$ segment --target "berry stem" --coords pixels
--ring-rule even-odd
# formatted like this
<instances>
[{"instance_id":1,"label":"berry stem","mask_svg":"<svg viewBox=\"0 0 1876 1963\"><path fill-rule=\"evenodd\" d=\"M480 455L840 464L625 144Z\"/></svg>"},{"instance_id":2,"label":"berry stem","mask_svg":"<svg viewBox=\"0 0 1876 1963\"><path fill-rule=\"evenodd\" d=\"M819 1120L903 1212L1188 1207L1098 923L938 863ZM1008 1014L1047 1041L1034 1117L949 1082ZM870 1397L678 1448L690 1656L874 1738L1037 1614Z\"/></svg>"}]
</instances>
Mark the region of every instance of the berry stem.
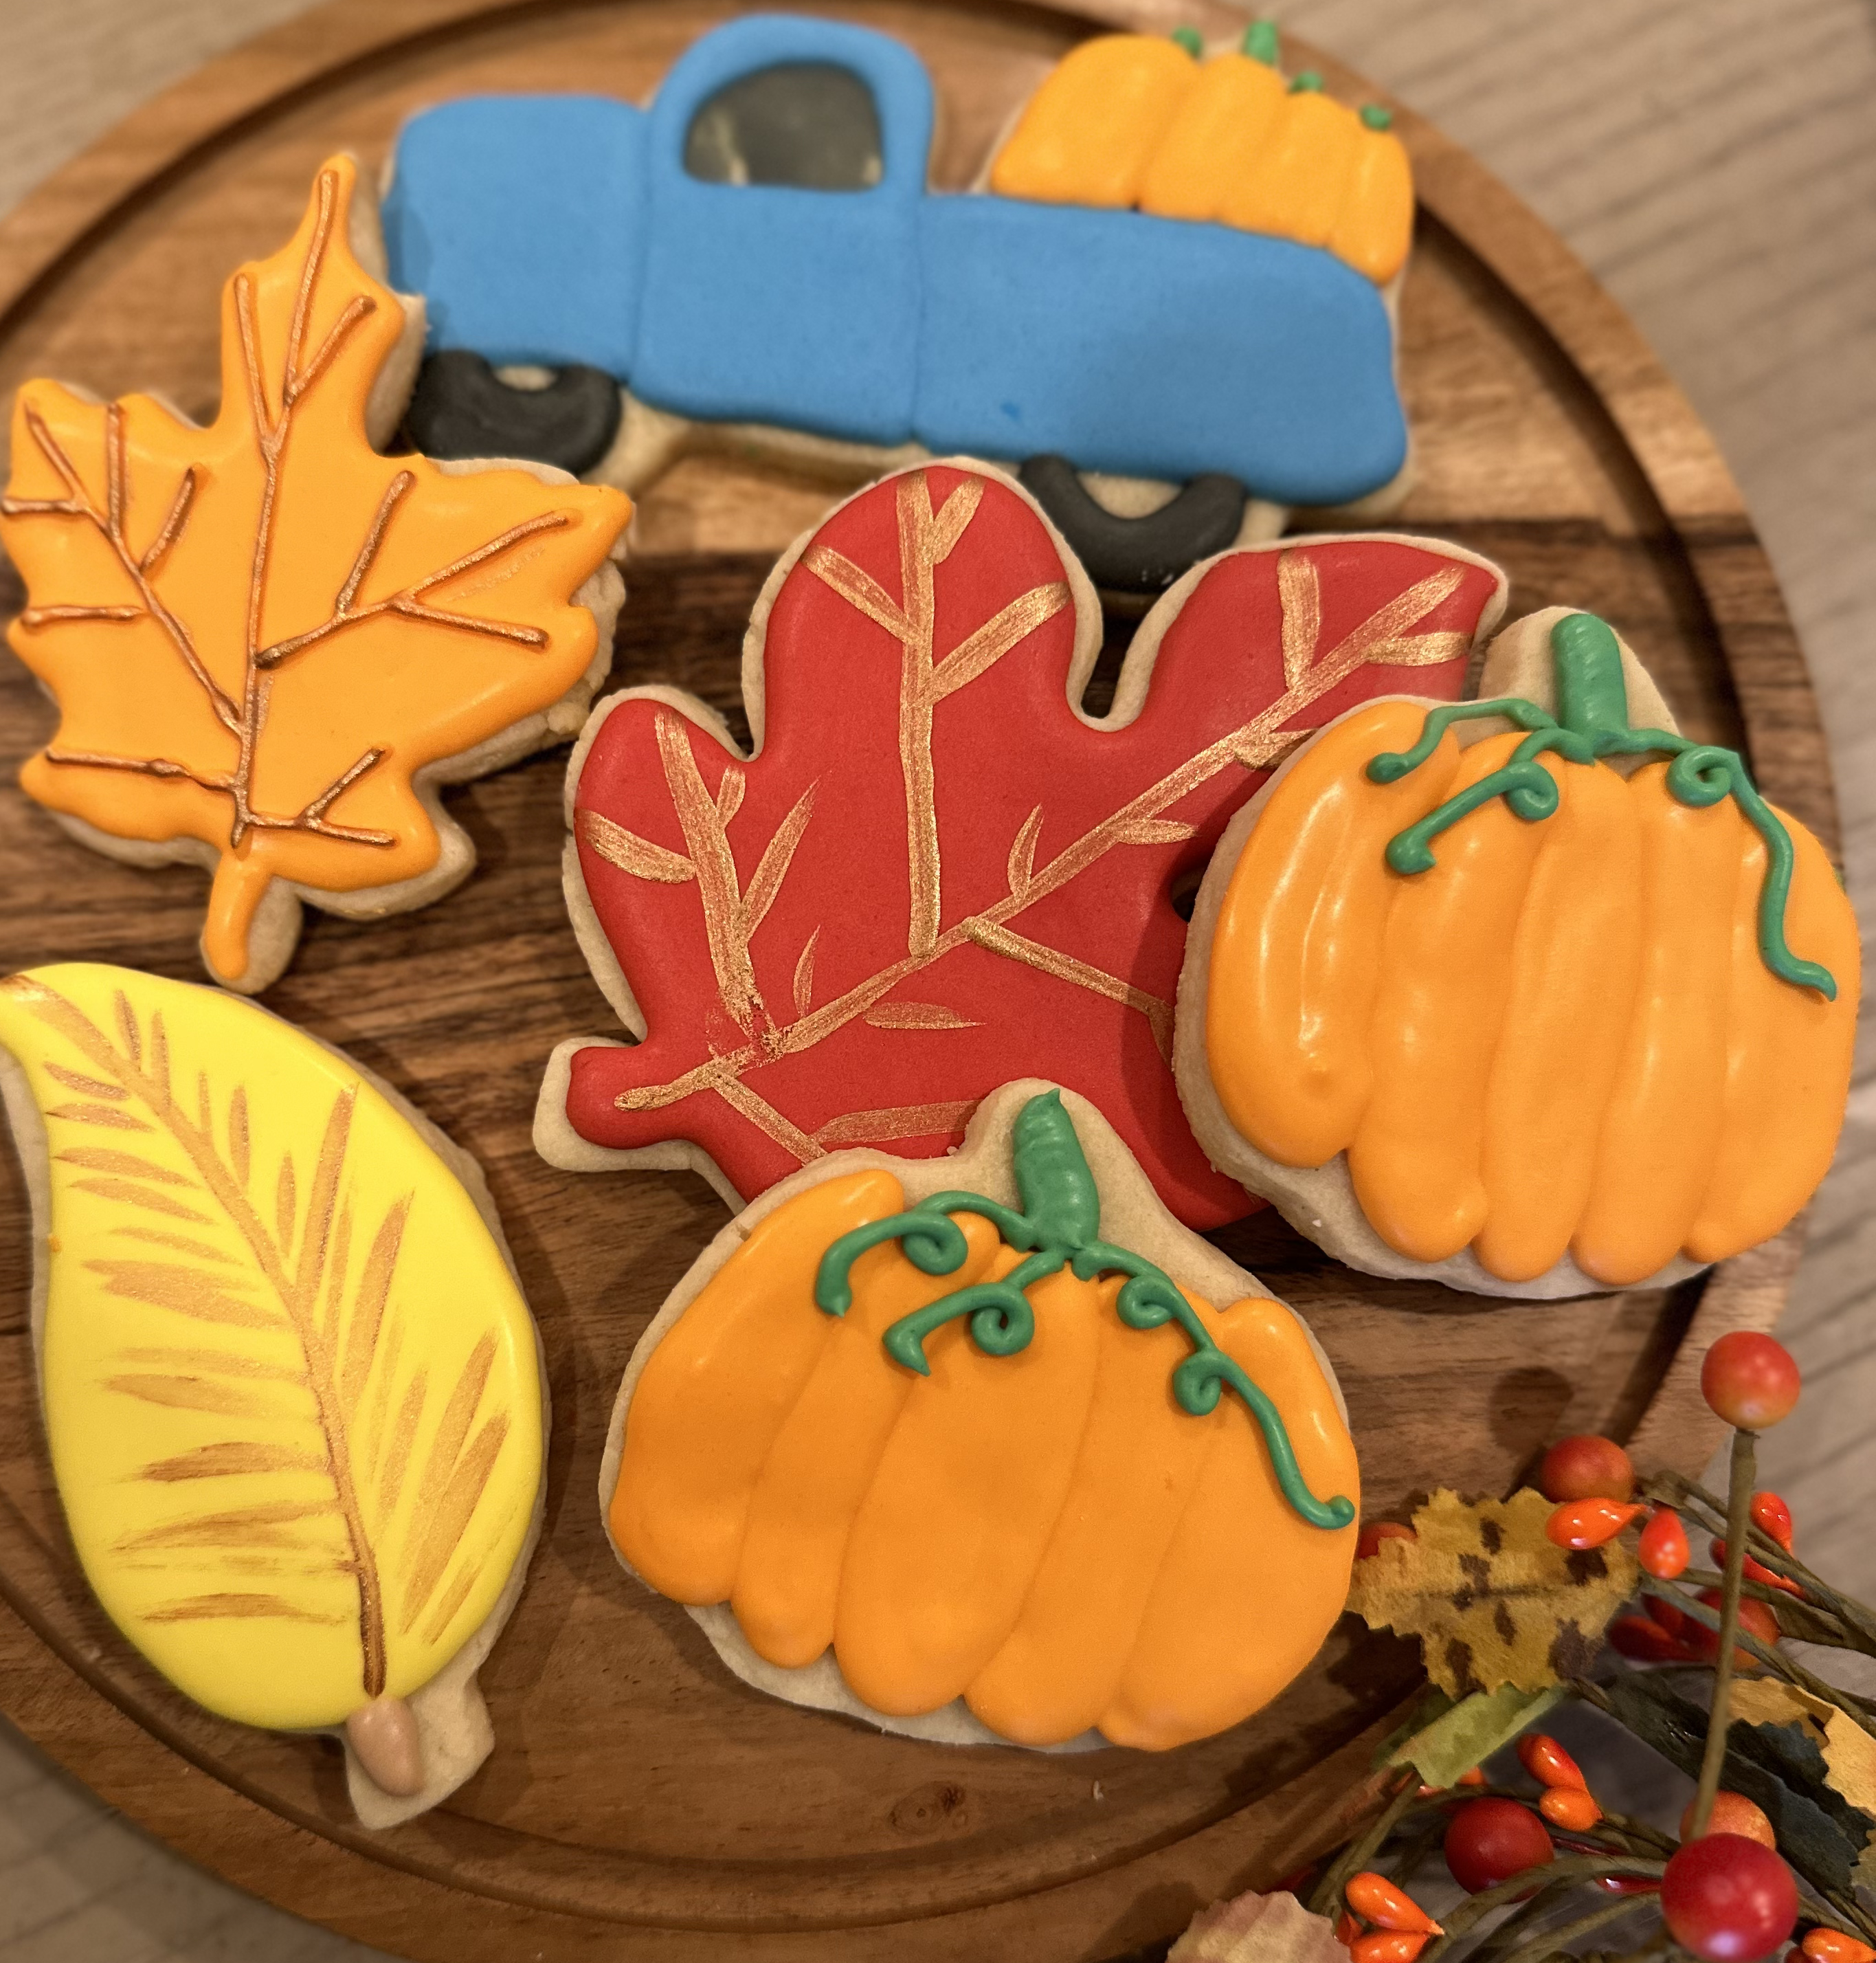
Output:
<instances>
[{"instance_id":1,"label":"berry stem","mask_svg":"<svg viewBox=\"0 0 1876 1963\"><path fill-rule=\"evenodd\" d=\"M1689 1837L1696 1840L1705 1833L1721 1780L1730 1722L1730 1690L1743 1576L1756 1474L1756 1433L1742 1429L1734 1431L1730 1459L1727 1540L1718 1634L1719 1649L1716 1661L1707 1737L1696 1792Z\"/></svg>"},{"instance_id":2,"label":"berry stem","mask_svg":"<svg viewBox=\"0 0 1876 1963\"><path fill-rule=\"evenodd\" d=\"M1353 1842L1320 1881L1309 1905L1314 1912L1333 1918L1343 1907L1343 1889L1348 1878L1370 1865L1375 1855L1419 1797L1419 1772L1410 1765L1385 1808L1365 1833Z\"/></svg>"}]
</instances>

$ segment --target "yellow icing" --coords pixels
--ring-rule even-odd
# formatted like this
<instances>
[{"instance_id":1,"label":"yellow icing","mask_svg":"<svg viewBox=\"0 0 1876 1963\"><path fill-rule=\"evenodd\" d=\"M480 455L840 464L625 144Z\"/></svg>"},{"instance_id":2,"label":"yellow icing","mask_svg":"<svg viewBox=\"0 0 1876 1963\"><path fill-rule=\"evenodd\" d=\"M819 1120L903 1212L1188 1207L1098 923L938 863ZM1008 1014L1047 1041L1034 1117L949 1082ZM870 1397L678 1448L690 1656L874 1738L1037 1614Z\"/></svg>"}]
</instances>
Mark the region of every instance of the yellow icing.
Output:
<instances>
[{"instance_id":1,"label":"yellow icing","mask_svg":"<svg viewBox=\"0 0 1876 1963\"><path fill-rule=\"evenodd\" d=\"M1830 1161L1848 1088L1861 972L1855 917L1817 840L1782 812L1797 856L1787 917L1791 942L1836 978L1835 1001L1778 978L1766 967L1757 936L1765 848L1734 802L1693 809L1671 796L1660 763L1623 779L1607 766L1541 759L1560 793L1554 815L1529 823L1495 799L1438 836L1433 869L1403 878L1385 865L1388 841L1506 761L1519 737L1490 737L1461 752L1449 732L1429 761L1389 786L1368 779L1369 761L1417 740L1426 706L1392 700L1352 712L1306 748L1273 790L1228 882L1209 956L1207 1065L1225 1114L1242 1138L1279 1164L1317 1167L1345 1152L1356 1196L1374 1231L1396 1251L1431 1263L1471 1247L1487 1272L1509 1283L1533 1279L1567 1254L1598 1282L1635 1283L1676 1256L1718 1260L1776 1233L1809 1199Z\"/></svg>"},{"instance_id":2,"label":"yellow icing","mask_svg":"<svg viewBox=\"0 0 1876 1963\"><path fill-rule=\"evenodd\" d=\"M1068 54L1037 90L991 167L991 188L1001 196L1106 207L1131 207L1172 219L1221 221L1234 227L1325 248L1379 285L1391 280L1405 263L1414 209L1410 162L1392 130L1368 128L1356 111L1313 88L1292 93L1278 70L1240 52L1224 53L1199 63L1166 37L1111 34L1086 42Z\"/></svg>"},{"instance_id":3,"label":"yellow icing","mask_svg":"<svg viewBox=\"0 0 1876 1963\"><path fill-rule=\"evenodd\" d=\"M50 1209L40 1383L54 1474L81 1564L112 1621L157 1668L201 1705L239 1721L284 1729L337 1725L379 1696L407 1696L434 1677L491 1612L523 1550L542 1473L542 1395L533 1323L501 1251L469 1194L405 1118L346 1061L258 1007L216 991L101 965L70 964L31 971L0 983L0 1034L44 1123Z\"/></svg>"},{"instance_id":4,"label":"yellow icing","mask_svg":"<svg viewBox=\"0 0 1876 1963\"><path fill-rule=\"evenodd\" d=\"M821 1255L841 1234L903 1209L899 1181L875 1169L818 1183L770 1214L663 1334L632 1391L608 1524L620 1555L656 1587L693 1604L728 1601L756 1653L784 1667L812 1663L831 1645L848 1684L873 1708L901 1715L935 1710L959 1698L1000 1735L1035 1745L1061 1741L1096 1725L1120 1743L1163 1749L1228 1727L1268 1702L1307 1664L1341 1610L1355 1530L1325 1531L1301 1522L1279 1490L1254 1422L1234 1398L1194 1418L1174 1401L1169 1380L1190 1347L1176 1327L1132 1331L1114 1311L1119 1282L1084 1283L1060 1272L1030 1289L1036 1331L1026 1349L1002 1359L980 1352L959 1321L928 1337L927 1378L891 1362L879 1341L889 1323L959 1286L1007 1274L1021 1258L979 1217L957 1215L969 1253L952 1275L925 1276L888 1243L853 1263L853 1304L843 1318L822 1314L812 1292ZM1300 1324L1280 1303L1251 1297L1221 1314L1189 1295L1216 1341L1276 1401L1311 1489L1355 1494L1358 1467L1331 1388Z\"/></svg>"}]
</instances>

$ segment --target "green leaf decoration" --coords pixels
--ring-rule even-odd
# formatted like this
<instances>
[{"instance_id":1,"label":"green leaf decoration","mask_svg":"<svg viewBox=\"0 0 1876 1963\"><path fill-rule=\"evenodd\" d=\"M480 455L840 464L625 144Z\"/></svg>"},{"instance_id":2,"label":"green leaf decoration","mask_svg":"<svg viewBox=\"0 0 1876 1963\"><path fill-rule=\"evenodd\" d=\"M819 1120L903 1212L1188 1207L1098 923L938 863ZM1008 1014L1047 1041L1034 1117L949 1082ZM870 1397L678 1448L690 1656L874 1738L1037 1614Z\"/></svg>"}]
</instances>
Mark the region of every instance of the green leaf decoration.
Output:
<instances>
[{"instance_id":1,"label":"green leaf decoration","mask_svg":"<svg viewBox=\"0 0 1876 1963\"><path fill-rule=\"evenodd\" d=\"M492 1612L527 1542L542 1472L542 1396L533 1323L501 1250L469 1191L404 1114L344 1059L255 1005L219 991L103 966L72 964L0 982L0 1068L46 1237L40 1377L53 1469L81 1562L111 1619L158 1669L204 1706L239 1721L287 1729L336 1725L378 1697L406 1697L430 1680Z\"/></svg>"},{"instance_id":2,"label":"green leaf decoration","mask_svg":"<svg viewBox=\"0 0 1876 1963\"><path fill-rule=\"evenodd\" d=\"M1445 1789L1534 1724L1566 1696L1560 1685L1530 1692L1506 1684L1493 1691L1477 1692L1459 1701L1397 1747L1388 1756L1389 1764L1413 1766L1426 1785Z\"/></svg>"}]
</instances>

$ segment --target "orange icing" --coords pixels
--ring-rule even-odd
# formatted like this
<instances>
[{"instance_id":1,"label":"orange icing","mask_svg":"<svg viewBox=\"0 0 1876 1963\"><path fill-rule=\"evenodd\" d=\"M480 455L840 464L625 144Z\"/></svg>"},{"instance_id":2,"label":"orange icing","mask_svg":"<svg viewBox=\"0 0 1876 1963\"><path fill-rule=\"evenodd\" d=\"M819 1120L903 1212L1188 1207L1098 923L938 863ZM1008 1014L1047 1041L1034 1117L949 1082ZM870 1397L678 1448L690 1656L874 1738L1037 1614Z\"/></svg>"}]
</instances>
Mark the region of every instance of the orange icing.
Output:
<instances>
[{"instance_id":1,"label":"orange icing","mask_svg":"<svg viewBox=\"0 0 1876 1963\"><path fill-rule=\"evenodd\" d=\"M219 854L203 948L218 976L241 978L254 914L274 878L331 892L376 888L418 877L437 864L440 841L410 778L559 701L594 661L596 622L571 596L602 564L632 508L616 491L568 484L549 487L520 469L450 475L422 456L379 455L367 437L367 401L405 331L399 300L357 262L347 239L357 166L343 155L323 166L299 232L278 255L240 269L223 290L222 404L213 424L198 429L146 395L104 405L43 379L20 389L12 428L13 473L0 531L25 578L31 603L9 632L12 648L59 698L58 733L23 769L21 785L38 802L124 840L197 839ZM244 830L229 780L237 777L259 827Z\"/></svg>"},{"instance_id":2,"label":"orange icing","mask_svg":"<svg viewBox=\"0 0 1876 1963\"><path fill-rule=\"evenodd\" d=\"M1495 736L1458 753L1449 734L1428 763L1391 786L1370 782L1366 763L1417 738L1424 706L1393 701L1351 713L1311 745L1273 790L1231 875L1209 953L1208 1065L1227 1116L1251 1145L1282 1164L1314 1167L1346 1151L1356 1194L1375 1231L1397 1251L1433 1263L1471 1246L1487 1272L1509 1282L1533 1279L1568 1251L1588 1275L1615 1286L1641 1281L1682 1251L1703 1261L1740 1250L1778 1231L1807 1200L1830 1161L1848 1084L1860 972L1855 917L1817 841L1784 813L1798 855L1788 917L1791 942L1837 978L1836 1002L1779 980L1764 966L1756 933L1764 848L1733 802L1692 809L1666 793L1665 764L1647 764L1626 782L1607 767L1543 759L1561 793L1554 815L1527 823L1496 799L1439 835L1432 872L1403 879L1381 857L1393 834L1505 761L1517 738Z\"/></svg>"},{"instance_id":3,"label":"orange icing","mask_svg":"<svg viewBox=\"0 0 1876 1963\"><path fill-rule=\"evenodd\" d=\"M889 1243L855 1262L853 1305L844 1318L823 1315L811 1292L821 1255L839 1235L904 1205L892 1175L869 1170L817 1184L768 1216L661 1338L632 1392L609 1524L619 1553L656 1587L691 1603L728 1600L751 1645L771 1663L799 1667L831 1644L848 1684L873 1708L901 1715L935 1710L959 1697L996 1732L1025 1744L1055 1744L1096 1725L1119 1742L1161 1749L1227 1728L1268 1702L1308 1662L1341 1609L1355 1531L1324 1532L1298 1519L1277 1488L1254 1423L1234 1398L1198 1419L1174 1403L1169 1379L1189 1347L1176 1328L1130 1331L1114 1312L1119 1282L1082 1283L1064 1271L1032 1286L1035 1337L1014 1356L985 1356L958 1321L927 1338L930 1377L918 1378L887 1357L879 1338L892 1320L962 1285L1006 1274L1021 1258L975 1215L956 1215L971 1251L955 1274L926 1276ZM1189 1296L1215 1336L1281 1408L1303 1474L1315 1490L1356 1493L1356 1456L1330 1388L1301 1326L1279 1302L1250 1298L1222 1314Z\"/></svg>"},{"instance_id":4,"label":"orange icing","mask_svg":"<svg viewBox=\"0 0 1876 1963\"><path fill-rule=\"evenodd\" d=\"M1292 92L1276 69L1240 52L1196 61L1170 38L1118 34L1093 38L1071 52L1039 88L991 166L991 189L1004 197L1109 208L1129 207L1180 220L1220 220L1234 227L1326 248L1378 285L1391 281L1406 261L1414 210L1411 166L1404 147L1391 130L1368 128L1356 110L1312 88Z\"/></svg>"}]
</instances>

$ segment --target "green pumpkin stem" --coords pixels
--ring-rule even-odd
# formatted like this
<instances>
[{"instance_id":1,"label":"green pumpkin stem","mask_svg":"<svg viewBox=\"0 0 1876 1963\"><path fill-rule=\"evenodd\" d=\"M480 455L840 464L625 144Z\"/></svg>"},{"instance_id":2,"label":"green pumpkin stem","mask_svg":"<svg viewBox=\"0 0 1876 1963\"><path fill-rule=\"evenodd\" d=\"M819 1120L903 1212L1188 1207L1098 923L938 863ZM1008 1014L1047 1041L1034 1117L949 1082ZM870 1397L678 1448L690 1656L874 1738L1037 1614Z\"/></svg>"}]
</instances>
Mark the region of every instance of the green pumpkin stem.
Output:
<instances>
[{"instance_id":1,"label":"green pumpkin stem","mask_svg":"<svg viewBox=\"0 0 1876 1963\"><path fill-rule=\"evenodd\" d=\"M1167 1275L1142 1257L1099 1240L1100 1191L1058 1090L1029 1099L1012 1127L1012 1160L1023 1209L1020 1213L983 1196L959 1191L936 1193L906 1212L869 1223L838 1238L824 1252L817 1270L814 1299L824 1313L843 1316L851 1305L853 1263L874 1247L896 1240L911 1262L927 1275L952 1274L964 1264L968 1244L951 1215L970 1212L992 1221L1006 1244L1029 1255L999 1281L968 1285L893 1322L881 1340L889 1356L905 1368L928 1376L924 1341L946 1322L968 1317L972 1343L986 1354L1002 1357L1020 1353L1033 1338L1034 1312L1026 1291L1066 1266L1082 1281L1115 1272L1125 1276L1116 1309L1127 1327L1142 1331L1176 1321L1193 1349L1173 1373L1174 1398L1191 1415L1204 1417L1216 1407L1224 1387L1234 1391L1260 1429L1279 1487L1289 1505L1308 1523L1333 1531L1350 1524L1355 1510L1346 1496L1318 1501L1304 1479L1279 1411L1239 1365L1217 1348L1189 1301Z\"/></svg>"},{"instance_id":2,"label":"green pumpkin stem","mask_svg":"<svg viewBox=\"0 0 1876 1963\"><path fill-rule=\"evenodd\" d=\"M1659 729L1632 727L1619 643L1609 625L1594 615L1577 613L1557 622L1550 635L1558 703L1557 716L1521 697L1442 706L1428 711L1418 740L1407 751L1381 753L1366 766L1371 780L1384 784L1397 782L1429 760L1453 722L1485 717L1504 719L1529 732L1506 765L1446 800L1388 841L1386 860L1394 872L1410 877L1434 868L1433 838L1499 797L1522 819L1538 822L1554 813L1559 802L1556 781L1539 760L1548 751L1583 765L1613 755L1661 754L1673 758L1666 773L1667 789L1682 805L1702 809L1729 796L1759 834L1768 853L1758 911L1758 940L1763 963L1778 978L1835 1001L1837 985L1828 969L1793 955L1783 928L1795 855L1788 828L1757 792L1739 753Z\"/></svg>"}]
</instances>

